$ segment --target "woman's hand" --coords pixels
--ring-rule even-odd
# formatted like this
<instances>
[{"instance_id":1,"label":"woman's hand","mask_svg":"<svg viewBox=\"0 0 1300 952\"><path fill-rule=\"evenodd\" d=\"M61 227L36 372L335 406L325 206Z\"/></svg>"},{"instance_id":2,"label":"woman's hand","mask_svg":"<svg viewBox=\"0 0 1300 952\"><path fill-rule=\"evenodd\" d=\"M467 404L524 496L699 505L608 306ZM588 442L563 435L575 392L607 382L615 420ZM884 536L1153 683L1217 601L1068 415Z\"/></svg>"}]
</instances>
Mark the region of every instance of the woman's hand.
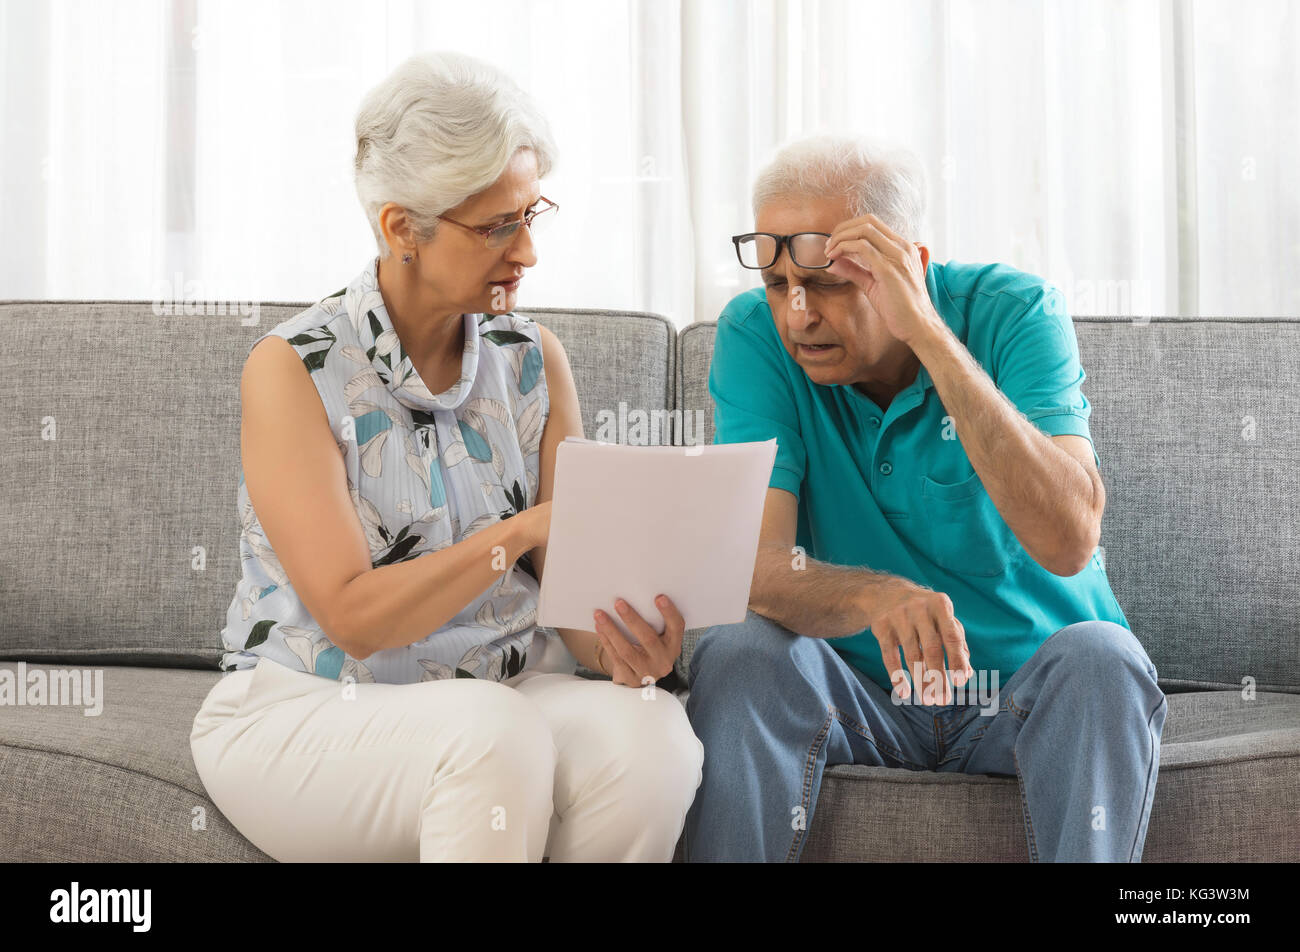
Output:
<instances>
[{"instance_id":1,"label":"woman's hand","mask_svg":"<svg viewBox=\"0 0 1300 952\"><path fill-rule=\"evenodd\" d=\"M684 618L666 595L659 595L654 602L665 619L665 628L662 634L657 632L628 604L621 599L616 600L616 608L627 628L640 644L634 644L627 639L608 615L601 611L594 612L596 636L604 647L601 657L614 683L637 687L654 683L672 671L676 659L680 653L684 630Z\"/></svg>"}]
</instances>

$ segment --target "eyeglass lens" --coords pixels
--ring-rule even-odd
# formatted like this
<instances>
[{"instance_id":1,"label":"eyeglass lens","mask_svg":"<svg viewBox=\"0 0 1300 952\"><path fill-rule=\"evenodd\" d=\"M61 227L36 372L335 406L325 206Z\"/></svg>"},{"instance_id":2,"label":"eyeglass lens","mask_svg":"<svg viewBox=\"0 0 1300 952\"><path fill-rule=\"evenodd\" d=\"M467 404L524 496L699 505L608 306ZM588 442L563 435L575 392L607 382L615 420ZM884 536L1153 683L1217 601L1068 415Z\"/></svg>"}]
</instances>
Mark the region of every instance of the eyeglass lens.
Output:
<instances>
[{"instance_id":1,"label":"eyeglass lens","mask_svg":"<svg viewBox=\"0 0 1300 952\"><path fill-rule=\"evenodd\" d=\"M803 268L822 268L830 263L823 250L828 236L818 233L800 233L790 237L786 243L795 264ZM745 268L760 269L769 267L775 262L777 255L777 240L768 235L752 234L741 238L737 244L741 263Z\"/></svg>"},{"instance_id":2,"label":"eyeglass lens","mask_svg":"<svg viewBox=\"0 0 1300 952\"><path fill-rule=\"evenodd\" d=\"M489 247L500 247L513 239L522 223L519 219L505 224L494 229L489 233L488 240ZM536 210L529 223L530 234L536 234L539 227L546 225L553 216L545 214L554 210L555 205L547 205Z\"/></svg>"}]
</instances>

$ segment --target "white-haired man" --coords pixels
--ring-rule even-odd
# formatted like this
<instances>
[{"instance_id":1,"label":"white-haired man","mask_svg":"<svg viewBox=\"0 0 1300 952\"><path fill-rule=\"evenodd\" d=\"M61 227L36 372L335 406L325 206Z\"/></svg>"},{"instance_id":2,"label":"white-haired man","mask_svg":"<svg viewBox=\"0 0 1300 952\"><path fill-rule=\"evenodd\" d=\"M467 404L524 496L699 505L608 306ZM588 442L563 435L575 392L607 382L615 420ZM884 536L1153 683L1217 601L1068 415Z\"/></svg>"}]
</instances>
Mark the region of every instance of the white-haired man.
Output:
<instances>
[{"instance_id":1,"label":"white-haired man","mask_svg":"<svg viewBox=\"0 0 1300 952\"><path fill-rule=\"evenodd\" d=\"M759 176L754 189L755 231L732 238L742 265L761 271L764 286L734 297L719 317L710 383L718 443L778 439L778 451L770 482L747 620L707 630L693 654L688 715L705 748L704 779L685 823L687 860L799 860L826 764L849 764L1017 776L1031 861L1140 861L1155 786L1166 703L1152 664L1112 593L1097 551L1105 494L1090 436L1077 343L1059 293L1040 279L1003 265L937 264L920 238L925 178L911 155L850 139L818 137L787 146ZM896 837L924 835L903 825Z\"/></svg>"}]
</instances>

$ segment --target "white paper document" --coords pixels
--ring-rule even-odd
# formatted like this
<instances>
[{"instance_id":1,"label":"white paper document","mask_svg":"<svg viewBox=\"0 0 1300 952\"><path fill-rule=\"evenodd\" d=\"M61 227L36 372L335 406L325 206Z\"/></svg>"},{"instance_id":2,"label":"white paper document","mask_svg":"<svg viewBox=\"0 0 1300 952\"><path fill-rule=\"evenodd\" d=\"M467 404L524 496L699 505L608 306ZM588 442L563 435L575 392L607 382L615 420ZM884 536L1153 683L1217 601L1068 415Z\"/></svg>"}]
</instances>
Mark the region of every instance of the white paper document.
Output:
<instances>
[{"instance_id":1,"label":"white paper document","mask_svg":"<svg viewBox=\"0 0 1300 952\"><path fill-rule=\"evenodd\" d=\"M766 493L776 454L776 441L694 446L634 446L594 442L571 437L557 447L550 527L540 592L538 623L544 627L595 630L594 611L600 608L628 635L632 635L614 605L621 597L656 631L663 632L666 621L653 602L657 593L667 595L682 614L688 629L743 621L746 615Z\"/></svg>"}]
</instances>

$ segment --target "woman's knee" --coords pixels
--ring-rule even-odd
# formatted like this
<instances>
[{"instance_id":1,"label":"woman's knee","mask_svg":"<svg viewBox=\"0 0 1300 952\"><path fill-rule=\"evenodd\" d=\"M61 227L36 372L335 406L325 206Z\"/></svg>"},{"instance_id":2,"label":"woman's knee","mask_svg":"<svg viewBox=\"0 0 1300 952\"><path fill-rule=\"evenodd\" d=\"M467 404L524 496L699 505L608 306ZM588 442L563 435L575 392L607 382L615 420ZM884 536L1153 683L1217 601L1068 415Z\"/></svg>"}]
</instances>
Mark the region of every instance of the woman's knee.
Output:
<instances>
[{"instance_id":1,"label":"woman's knee","mask_svg":"<svg viewBox=\"0 0 1300 952\"><path fill-rule=\"evenodd\" d=\"M704 747L694 731L679 699L669 692L656 688L645 690L614 686L620 693L592 724L597 735L591 739L600 752L597 760L616 777L620 787L643 807L661 804L671 812L689 805L702 778Z\"/></svg>"},{"instance_id":2,"label":"woman's knee","mask_svg":"<svg viewBox=\"0 0 1300 952\"><path fill-rule=\"evenodd\" d=\"M550 785L558 757L554 738L542 711L532 700L511 687L493 681L464 679L454 682L466 696L466 703L458 710L459 726L456 742L449 753L464 768L487 767L492 769L507 768L518 777L536 778Z\"/></svg>"}]
</instances>

